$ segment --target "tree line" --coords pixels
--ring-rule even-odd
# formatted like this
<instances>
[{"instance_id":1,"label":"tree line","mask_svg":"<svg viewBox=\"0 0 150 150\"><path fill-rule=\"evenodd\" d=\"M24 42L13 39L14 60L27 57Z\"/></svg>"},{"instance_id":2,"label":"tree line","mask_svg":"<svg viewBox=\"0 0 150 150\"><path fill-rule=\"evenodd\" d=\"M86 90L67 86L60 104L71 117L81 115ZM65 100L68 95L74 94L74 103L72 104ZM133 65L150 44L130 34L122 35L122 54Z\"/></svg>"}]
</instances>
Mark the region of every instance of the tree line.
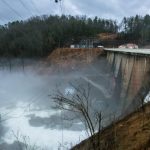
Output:
<instances>
[{"instance_id":1,"label":"tree line","mask_svg":"<svg viewBox=\"0 0 150 150\"><path fill-rule=\"evenodd\" d=\"M97 17L93 18L88 18L85 16L68 16L64 15L60 16L55 15L55 16L51 15L49 16L43 15L45 16L36 16L24 21L19 21L11 22L7 24L0 26L0 57L32 57L45 56L51 52L57 47L63 47L68 46L72 43L78 43L81 39L91 37L96 37L100 33L116 33L119 35L118 38L119 39L127 41L136 41L142 44L149 42L150 36L150 15L145 15L144 17L136 15L135 17L124 17L121 23L119 25L116 20L106 19L102 19Z\"/></svg>"},{"instance_id":2,"label":"tree line","mask_svg":"<svg viewBox=\"0 0 150 150\"><path fill-rule=\"evenodd\" d=\"M125 17L124 17L120 25L119 26L120 30L121 28L121 32L119 32L119 35L121 39L134 42L134 41L139 44L141 45L145 45L150 43L150 15L145 15L144 17L137 15L136 16L128 17L129 18Z\"/></svg>"},{"instance_id":3,"label":"tree line","mask_svg":"<svg viewBox=\"0 0 150 150\"><path fill-rule=\"evenodd\" d=\"M71 43L78 42L82 38L87 37L96 36L96 34L104 32L108 32L113 33L117 31L117 25L115 21L111 20L101 19L97 17L93 18L95 19L88 18L85 16L64 16L66 15L58 16L54 16L50 15L52 16L46 16L34 17L29 19L25 21L17 21L9 23L3 26L0 26L0 56L8 57L9 56L17 57L20 56L25 57L29 57L44 56L51 52L54 48L67 46Z\"/></svg>"}]
</instances>

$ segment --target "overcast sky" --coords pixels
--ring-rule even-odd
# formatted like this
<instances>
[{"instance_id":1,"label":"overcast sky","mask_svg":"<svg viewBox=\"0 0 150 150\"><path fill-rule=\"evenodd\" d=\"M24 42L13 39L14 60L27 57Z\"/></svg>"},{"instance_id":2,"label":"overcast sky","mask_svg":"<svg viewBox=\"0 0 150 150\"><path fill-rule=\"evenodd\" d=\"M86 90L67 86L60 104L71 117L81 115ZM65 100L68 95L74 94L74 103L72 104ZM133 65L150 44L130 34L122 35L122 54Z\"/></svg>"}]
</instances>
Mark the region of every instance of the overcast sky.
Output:
<instances>
[{"instance_id":1,"label":"overcast sky","mask_svg":"<svg viewBox=\"0 0 150 150\"><path fill-rule=\"evenodd\" d=\"M85 15L91 17L97 16L102 18L113 19L120 21L124 16L129 17L127 16L132 16L137 14L140 15L150 14L150 1L148 0L142 0L144 1L138 0L64 0L60 3L55 3L54 1L56 0L0 0L0 24L3 24L11 21L18 20L23 20L36 15L41 15L48 14L46 15L55 14L62 14L81 15Z\"/></svg>"}]
</instances>

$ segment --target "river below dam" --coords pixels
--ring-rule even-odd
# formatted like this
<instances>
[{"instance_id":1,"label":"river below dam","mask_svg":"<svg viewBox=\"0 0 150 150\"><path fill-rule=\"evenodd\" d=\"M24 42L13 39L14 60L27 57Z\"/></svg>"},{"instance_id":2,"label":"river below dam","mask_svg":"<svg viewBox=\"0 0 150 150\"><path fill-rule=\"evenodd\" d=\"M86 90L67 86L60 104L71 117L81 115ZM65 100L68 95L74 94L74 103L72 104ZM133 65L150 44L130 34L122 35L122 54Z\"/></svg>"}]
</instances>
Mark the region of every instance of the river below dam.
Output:
<instances>
[{"instance_id":1,"label":"river below dam","mask_svg":"<svg viewBox=\"0 0 150 150\"><path fill-rule=\"evenodd\" d=\"M64 72L64 69L55 72L49 71L51 67L42 63L38 61L34 61L33 63L29 62L28 64L23 65L1 65L0 68L0 149L13 150L17 150L21 146L27 145L36 149L53 150L60 149L68 149L74 145L80 142L88 136L86 133L85 128L83 124L80 119L76 119L71 121L63 118L66 115L71 116L72 114L68 112L63 112L60 110L54 109L53 106L55 105L50 95L58 88L60 89L62 93L66 94L69 92L73 94L74 93L74 89L71 85L81 84L86 87L88 83L91 87L91 95L93 103L94 108L102 111L106 117L109 114L117 112L117 106L116 102L112 98L115 83L114 79L111 75L111 73L103 71L106 65L105 61L101 61L95 64L90 64L86 66L78 68L72 68ZM107 122L111 120L109 115L105 122Z\"/></svg>"}]
</instances>

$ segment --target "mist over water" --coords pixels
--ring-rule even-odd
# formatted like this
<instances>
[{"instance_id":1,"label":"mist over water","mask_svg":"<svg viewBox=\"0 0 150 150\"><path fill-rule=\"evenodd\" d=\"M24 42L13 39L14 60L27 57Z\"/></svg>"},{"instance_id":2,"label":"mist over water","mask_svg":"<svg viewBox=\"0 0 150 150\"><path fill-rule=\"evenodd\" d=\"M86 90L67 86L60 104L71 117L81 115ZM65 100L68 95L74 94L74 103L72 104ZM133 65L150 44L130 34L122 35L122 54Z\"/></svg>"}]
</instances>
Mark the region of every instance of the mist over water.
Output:
<instances>
[{"instance_id":1,"label":"mist over water","mask_svg":"<svg viewBox=\"0 0 150 150\"><path fill-rule=\"evenodd\" d=\"M0 112L1 116L0 129L0 148L15 150L17 149L16 146L18 145L16 137L16 135L23 146L24 144L24 136L31 145L36 145L44 148L51 149L56 149L63 144L65 146L69 148L87 137L84 127L80 120L76 119L72 121L62 119L62 115L67 115L71 118L73 115L72 113L64 112L51 108L54 104L49 95L58 88L65 94L69 93L73 93L74 91L70 84L87 86L89 83L91 87L90 95L92 98L92 104L95 109L103 111L105 116L106 116L112 113L117 112L118 105L112 97L114 92L113 77L106 67L107 64L105 58L95 62L78 68L71 68L64 70L65 69L60 69L56 71L52 70L50 65L41 61L37 60L33 61L29 60L22 62L19 60L11 60L11 65L5 61L1 61L0 70ZM104 125L108 124L108 120L110 121L110 117L106 118Z\"/></svg>"}]
</instances>

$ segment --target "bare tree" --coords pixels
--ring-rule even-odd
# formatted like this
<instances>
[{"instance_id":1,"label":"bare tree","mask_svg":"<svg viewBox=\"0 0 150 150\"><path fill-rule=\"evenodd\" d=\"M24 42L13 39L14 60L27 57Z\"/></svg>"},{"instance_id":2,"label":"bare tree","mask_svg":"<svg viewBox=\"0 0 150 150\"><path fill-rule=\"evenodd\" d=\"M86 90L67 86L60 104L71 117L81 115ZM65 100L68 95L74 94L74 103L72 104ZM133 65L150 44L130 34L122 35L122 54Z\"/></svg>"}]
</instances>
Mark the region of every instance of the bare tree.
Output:
<instances>
[{"instance_id":1,"label":"bare tree","mask_svg":"<svg viewBox=\"0 0 150 150\"><path fill-rule=\"evenodd\" d=\"M89 85L85 88L85 87L79 85L77 87L71 84L72 88L74 89L74 93L72 93L68 92L67 94L63 94L60 90L56 90L56 92L53 96L52 94L52 99L54 100L55 104L55 108L63 110L71 111L72 112L78 116L80 116L80 119L84 125L87 130L88 135L93 136L97 131L101 132L100 131L102 127L102 115L101 111L96 111L93 106L92 103L93 101L91 97L90 99L90 91L91 89ZM91 138L93 146L94 150L95 148L95 143L93 140L93 138ZM100 140L100 137L99 138Z\"/></svg>"},{"instance_id":2,"label":"bare tree","mask_svg":"<svg viewBox=\"0 0 150 150\"><path fill-rule=\"evenodd\" d=\"M16 134L13 130L12 132L12 136L13 135L17 144L17 149L20 150L47 150L45 149L40 147L35 144L31 144L30 142L30 138L27 136L25 136L19 133L19 132L18 130Z\"/></svg>"}]
</instances>

